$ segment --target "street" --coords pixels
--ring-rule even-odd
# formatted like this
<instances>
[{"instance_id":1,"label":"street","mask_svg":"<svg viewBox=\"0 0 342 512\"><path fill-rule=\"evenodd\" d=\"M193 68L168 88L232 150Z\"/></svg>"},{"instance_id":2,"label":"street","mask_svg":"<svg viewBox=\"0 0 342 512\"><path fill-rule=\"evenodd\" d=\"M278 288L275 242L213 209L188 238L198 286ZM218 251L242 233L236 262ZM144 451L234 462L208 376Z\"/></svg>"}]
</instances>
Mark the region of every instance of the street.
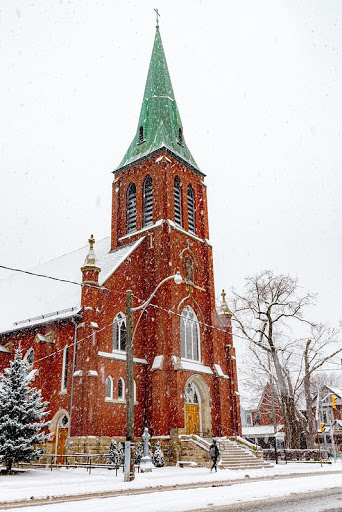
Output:
<instances>
[{"instance_id":1,"label":"street","mask_svg":"<svg viewBox=\"0 0 342 512\"><path fill-rule=\"evenodd\" d=\"M335 512L342 511L342 492L339 486L331 489L309 493L296 494L295 496L289 496L243 503L220 507L210 507L199 509L190 512L202 512L210 510L216 512L252 512L256 511L271 512L300 512L304 511L317 512Z\"/></svg>"}]
</instances>

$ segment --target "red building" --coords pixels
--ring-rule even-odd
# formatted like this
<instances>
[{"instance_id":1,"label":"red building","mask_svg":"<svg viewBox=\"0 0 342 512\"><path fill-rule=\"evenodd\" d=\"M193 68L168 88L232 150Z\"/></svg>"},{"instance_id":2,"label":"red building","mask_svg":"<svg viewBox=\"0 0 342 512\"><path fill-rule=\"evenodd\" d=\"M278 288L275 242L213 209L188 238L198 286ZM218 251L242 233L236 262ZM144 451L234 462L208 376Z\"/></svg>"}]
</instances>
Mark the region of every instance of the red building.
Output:
<instances>
[{"instance_id":1,"label":"red building","mask_svg":"<svg viewBox=\"0 0 342 512\"><path fill-rule=\"evenodd\" d=\"M138 306L149 297L161 281L179 271L183 279L182 284L177 286L171 278L162 285L139 320L139 312L134 317L134 341L135 435L140 436L145 426L156 436L175 436L186 433L203 432L218 436L240 430L235 355L231 333L230 313L226 305L217 313L215 302L212 250L209 238L205 176L198 167L185 142L183 128L172 88L159 31L157 27L140 116L135 136L119 167L114 171L111 238L96 242L91 236L90 245L33 269L33 273L42 274L69 281L65 282L30 275L16 274L0 282L0 294L7 299L2 308L4 315L0 325L0 370L8 366L14 350L20 343L25 356L32 365L31 377L50 402L53 436L50 448L52 452L63 452L67 438L69 450L83 451L96 450L114 436L124 436L126 431L126 336L125 293L128 288L133 291L133 306Z\"/></svg>"}]
</instances>

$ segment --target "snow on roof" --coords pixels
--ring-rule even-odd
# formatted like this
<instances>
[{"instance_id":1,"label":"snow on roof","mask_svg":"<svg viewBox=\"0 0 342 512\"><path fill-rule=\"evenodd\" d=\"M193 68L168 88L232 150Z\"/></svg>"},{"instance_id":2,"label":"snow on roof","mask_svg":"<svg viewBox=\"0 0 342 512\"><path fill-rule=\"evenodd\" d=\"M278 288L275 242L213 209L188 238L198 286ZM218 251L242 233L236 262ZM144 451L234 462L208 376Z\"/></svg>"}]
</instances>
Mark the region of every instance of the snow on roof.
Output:
<instances>
[{"instance_id":1,"label":"snow on roof","mask_svg":"<svg viewBox=\"0 0 342 512\"><path fill-rule=\"evenodd\" d=\"M275 426L273 425L258 425L256 426L246 427L242 427L242 435L245 437L261 437L265 435L274 435L275 431ZM283 427L283 425L277 425L277 431L281 430Z\"/></svg>"},{"instance_id":2,"label":"snow on roof","mask_svg":"<svg viewBox=\"0 0 342 512\"><path fill-rule=\"evenodd\" d=\"M338 388L333 387L326 385L324 386L328 389L334 394L340 397L341 399L342 397L342 390Z\"/></svg>"},{"instance_id":3,"label":"snow on roof","mask_svg":"<svg viewBox=\"0 0 342 512\"><path fill-rule=\"evenodd\" d=\"M81 297L81 287L75 284L67 283L21 273L16 273L0 280L0 333L14 331L26 327L50 322L56 320L74 316L80 311ZM30 270L35 273L81 283L82 279L82 274L80 269L89 250L89 246L87 245L81 248L50 261L39 265ZM140 245L144 237L137 241L119 248L115 251L110 252L110 236L96 242L95 249L97 264L101 269L99 280L102 286L124 260Z\"/></svg>"}]
</instances>

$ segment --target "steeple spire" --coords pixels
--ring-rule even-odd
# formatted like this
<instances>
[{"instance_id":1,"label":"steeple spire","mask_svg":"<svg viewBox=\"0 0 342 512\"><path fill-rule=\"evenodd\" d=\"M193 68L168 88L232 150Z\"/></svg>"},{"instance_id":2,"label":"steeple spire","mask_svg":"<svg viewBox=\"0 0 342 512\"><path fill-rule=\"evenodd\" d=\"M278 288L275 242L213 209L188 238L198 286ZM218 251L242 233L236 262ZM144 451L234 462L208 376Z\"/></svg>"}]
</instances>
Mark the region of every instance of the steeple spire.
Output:
<instances>
[{"instance_id":1,"label":"steeple spire","mask_svg":"<svg viewBox=\"0 0 342 512\"><path fill-rule=\"evenodd\" d=\"M165 147L173 153L198 170L198 167L189 150L184 140L183 129L174 94L164 52L159 29L159 25L157 22L154 44L152 52L142 105L136 134L129 148L119 166L118 170L163 147Z\"/></svg>"}]
</instances>

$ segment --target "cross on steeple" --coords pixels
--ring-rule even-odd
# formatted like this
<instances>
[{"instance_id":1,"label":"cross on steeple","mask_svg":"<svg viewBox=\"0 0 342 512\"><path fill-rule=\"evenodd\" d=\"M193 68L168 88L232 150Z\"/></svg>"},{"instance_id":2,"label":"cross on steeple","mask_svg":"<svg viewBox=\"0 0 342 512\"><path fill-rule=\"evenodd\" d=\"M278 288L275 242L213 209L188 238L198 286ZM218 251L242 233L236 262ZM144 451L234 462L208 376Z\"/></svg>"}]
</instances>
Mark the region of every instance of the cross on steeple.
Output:
<instances>
[{"instance_id":1,"label":"cross on steeple","mask_svg":"<svg viewBox=\"0 0 342 512\"><path fill-rule=\"evenodd\" d=\"M91 236L89 240L88 241L90 246L90 250L93 250L93 247L95 243L95 240L93 234L91 234Z\"/></svg>"},{"instance_id":2,"label":"cross on steeple","mask_svg":"<svg viewBox=\"0 0 342 512\"><path fill-rule=\"evenodd\" d=\"M154 9L156 13L156 27L159 27L159 19L160 15L158 11L158 9L154 8Z\"/></svg>"},{"instance_id":3,"label":"cross on steeple","mask_svg":"<svg viewBox=\"0 0 342 512\"><path fill-rule=\"evenodd\" d=\"M226 293L224 289L223 289L221 294L222 300L225 304L226 302Z\"/></svg>"}]
</instances>

